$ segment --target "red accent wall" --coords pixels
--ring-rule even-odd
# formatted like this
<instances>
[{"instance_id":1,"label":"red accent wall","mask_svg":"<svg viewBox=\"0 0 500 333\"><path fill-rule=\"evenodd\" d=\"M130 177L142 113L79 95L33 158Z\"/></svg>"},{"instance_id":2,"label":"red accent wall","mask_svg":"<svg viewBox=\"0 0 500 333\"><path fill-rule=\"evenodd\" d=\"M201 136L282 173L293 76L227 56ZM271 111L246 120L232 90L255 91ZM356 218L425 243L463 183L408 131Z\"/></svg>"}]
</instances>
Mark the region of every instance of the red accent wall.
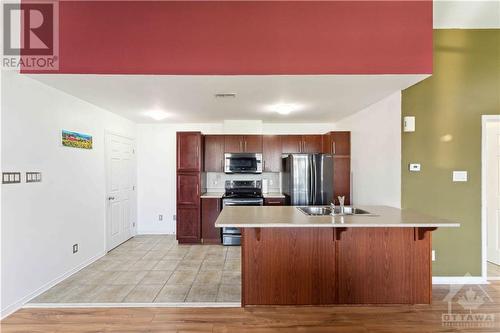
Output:
<instances>
[{"instance_id":1,"label":"red accent wall","mask_svg":"<svg viewBox=\"0 0 500 333\"><path fill-rule=\"evenodd\" d=\"M60 2L60 73L135 74L391 74L432 73L432 1L320 1L316 2L250 1L235 2L225 1L68 1Z\"/></svg>"}]
</instances>

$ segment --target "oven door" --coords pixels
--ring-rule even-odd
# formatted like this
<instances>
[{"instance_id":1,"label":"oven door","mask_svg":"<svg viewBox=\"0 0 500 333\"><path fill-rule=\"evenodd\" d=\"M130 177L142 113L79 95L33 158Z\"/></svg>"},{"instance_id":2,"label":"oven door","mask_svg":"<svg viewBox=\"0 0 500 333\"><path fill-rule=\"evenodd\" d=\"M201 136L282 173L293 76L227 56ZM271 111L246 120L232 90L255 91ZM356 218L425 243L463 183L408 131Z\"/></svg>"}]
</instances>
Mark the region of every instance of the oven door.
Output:
<instances>
[{"instance_id":1,"label":"oven door","mask_svg":"<svg viewBox=\"0 0 500 333\"><path fill-rule=\"evenodd\" d=\"M262 173L262 154L231 153L225 153L225 167L224 169L225 173Z\"/></svg>"},{"instance_id":2,"label":"oven door","mask_svg":"<svg viewBox=\"0 0 500 333\"><path fill-rule=\"evenodd\" d=\"M241 245L241 232L239 228L231 227L222 227L222 233L223 245L230 246L236 246ZM223 207L236 206L262 206L264 201L262 198L223 198Z\"/></svg>"}]
</instances>

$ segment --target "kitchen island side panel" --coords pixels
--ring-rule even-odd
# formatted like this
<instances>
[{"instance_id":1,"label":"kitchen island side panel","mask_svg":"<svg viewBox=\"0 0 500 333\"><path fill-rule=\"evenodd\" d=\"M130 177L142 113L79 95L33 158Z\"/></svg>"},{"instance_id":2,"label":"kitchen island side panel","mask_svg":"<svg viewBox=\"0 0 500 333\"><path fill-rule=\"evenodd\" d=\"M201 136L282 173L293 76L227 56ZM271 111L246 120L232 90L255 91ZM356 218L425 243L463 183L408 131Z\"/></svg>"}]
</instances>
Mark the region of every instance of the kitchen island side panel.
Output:
<instances>
[{"instance_id":1,"label":"kitchen island side panel","mask_svg":"<svg viewBox=\"0 0 500 333\"><path fill-rule=\"evenodd\" d=\"M322 305L345 304L427 304L431 302L431 265L430 258L431 244L430 229L424 228L337 228L244 228L242 246L242 305Z\"/></svg>"}]
</instances>

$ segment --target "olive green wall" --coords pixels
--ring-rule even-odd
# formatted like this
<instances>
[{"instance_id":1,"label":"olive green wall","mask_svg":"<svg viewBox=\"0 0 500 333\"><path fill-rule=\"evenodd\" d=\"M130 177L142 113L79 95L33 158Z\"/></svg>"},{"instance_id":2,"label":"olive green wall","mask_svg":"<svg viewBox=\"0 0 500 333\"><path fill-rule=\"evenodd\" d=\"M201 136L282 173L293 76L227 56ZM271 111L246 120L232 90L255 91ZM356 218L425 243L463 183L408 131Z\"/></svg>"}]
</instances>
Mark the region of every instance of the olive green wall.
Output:
<instances>
[{"instance_id":1,"label":"olive green wall","mask_svg":"<svg viewBox=\"0 0 500 333\"><path fill-rule=\"evenodd\" d=\"M481 115L500 114L500 29L484 30L434 30L434 69L431 77L403 91L402 96L402 116L416 116L416 133L402 133L402 208L409 208L436 216L452 219L460 222L462 227L454 229L442 228L433 233L433 248L436 252L436 260L433 265L433 276L462 276L467 273L476 276L481 276ZM469 181L462 183L452 182L452 170L468 170ZM408 172L409 162L422 163L422 172Z\"/></svg>"}]
</instances>

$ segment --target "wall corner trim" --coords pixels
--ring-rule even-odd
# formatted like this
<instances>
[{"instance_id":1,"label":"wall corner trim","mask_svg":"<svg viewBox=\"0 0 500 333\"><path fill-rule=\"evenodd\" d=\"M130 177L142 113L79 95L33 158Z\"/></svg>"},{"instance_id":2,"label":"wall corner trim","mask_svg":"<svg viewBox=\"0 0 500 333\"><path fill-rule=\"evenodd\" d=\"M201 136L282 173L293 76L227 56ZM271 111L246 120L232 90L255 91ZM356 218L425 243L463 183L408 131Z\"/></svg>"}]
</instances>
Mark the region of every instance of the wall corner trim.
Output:
<instances>
[{"instance_id":1,"label":"wall corner trim","mask_svg":"<svg viewBox=\"0 0 500 333\"><path fill-rule=\"evenodd\" d=\"M3 309L1 309L0 317L1 321L11 314L22 308L27 303L31 300L40 295L54 286L65 279L89 265L102 257L107 253L101 252L66 272L62 274L58 277L50 281L33 292L29 294L17 301L7 306Z\"/></svg>"}]
</instances>

